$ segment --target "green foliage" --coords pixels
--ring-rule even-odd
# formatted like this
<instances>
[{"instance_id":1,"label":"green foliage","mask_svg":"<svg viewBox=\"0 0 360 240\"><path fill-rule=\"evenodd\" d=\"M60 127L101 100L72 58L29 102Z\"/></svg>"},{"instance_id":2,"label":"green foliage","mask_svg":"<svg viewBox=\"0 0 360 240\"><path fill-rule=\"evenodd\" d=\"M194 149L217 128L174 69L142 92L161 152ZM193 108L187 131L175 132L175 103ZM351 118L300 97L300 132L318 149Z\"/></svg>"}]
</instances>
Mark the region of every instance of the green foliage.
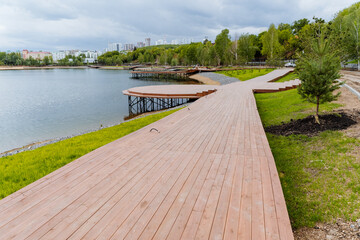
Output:
<instances>
[{"instance_id":1,"label":"green foliage","mask_svg":"<svg viewBox=\"0 0 360 240\"><path fill-rule=\"evenodd\" d=\"M42 62L42 64L46 66L51 65L53 64L53 60L52 56L48 57L49 56L45 56Z\"/></svg>"},{"instance_id":2,"label":"green foliage","mask_svg":"<svg viewBox=\"0 0 360 240\"><path fill-rule=\"evenodd\" d=\"M22 58L20 54L21 53L17 53L11 52L13 53L2 53L0 57L0 59L5 65L9 65L16 66L23 65L24 60Z\"/></svg>"},{"instance_id":3,"label":"green foliage","mask_svg":"<svg viewBox=\"0 0 360 240\"><path fill-rule=\"evenodd\" d=\"M359 146L360 141L346 136L342 133L329 131L312 138L301 135L293 135L286 137L266 134L277 166L289 214L293 228L308 227L314 227L317 222L332 222L339 218L354 221L360 217L358 209L360 209L360 193L358 185L360 178L360 164L351 153ZM311 113L311 104L302 101L295 89L283 92L262 94L255 95L260 116L265 126L278 125L291 119L303 118ZM330 111L340 105L327 103L321 108Z\"/></svg>"},{"instance_id":4,"label":"green foliage","mask_svg":"<svg viewBox=\"0 0 360 240\"><path fill-rule=\"evenodd\" d=\"M338 40L338 48L342 50L341 52L341 56L343 60L355 59L359 62L360 58L360 3L356 3L351 6L338 13L333 22L332 28L336 37L335 39Z\"/></svg>"},{"instance_id":5,"label":"green foliage","mask_svg":"<svg viewBox=\"0 0 360 240\"><path fill-rule=\"evenodd\" d=\"M10 53L0 52L0 65L17 66L23 65L30 66L37 66L37 67L50 65L54 63L53 62L52 56L45 56L43 60L37 59L35 59L31 57L30 58L25 60L25 59L22 58L20 53L16 53L12 52Z\"/></svg>"},{"instance_id":6,"label":"green foliage","mask_svg":"<svg viewBox=\"0 0 360 240\"><path fill-rule=\"evenodd\" d=\"M310 23L310 21L308 19L304 18L299 20L294 21L294 22L291 27L294 35L300 34L299 33L302 29L304 27Z\"/></svg>"},{"instance_id":7,"label":"green foliage","mask_svg":"<svg viewBox=\"0 0 360 240\"><path fill-rule=\"evenodd\" d=\"M1 199L33 182L72 161L102 146L126 135L141 128L166 116L178 110L177 108L176 110L167 111L157 114L151 115L133 120L116 126L102 129L98 131L82 135L68 139L33 150L24 152L12 156L0 158L0 199Z\"/></svg>"},{"instance_id":8,"label":"green foliage","mask_svg":"<svg viewBox=\"0 0 360 240\"><path fill-rule=\"evenodd\" d=\"M58 60L58 65L63 66L80 66L84 65L85 56L86 55L82 54L77 57L73 56L74 55L69 55L65 56L65 58Z\"/></svg>"},{"instance_id":9,"label":"green foliage","mask_svg":"<svg viewBox=\"0 0 360 240\"><path fill-rule=\"evenodd\" d=\"M267 68L268 69L248 69L238 70L220 71L216 72L230 77L234 77L239 79L240 81L244 81L257 77L264 75L274 70L275 69L271 69Z\"/></svg>"},{"instance_id":10,"label":"green foliage","mask_svg":"<svg viewBox=\"0 0 360 240\"><path fill-rule=\"evenodd\" d=\"M224 29L221 33L216 36L215 45L215 50L218 57L218 65L224 65L229 62L229 58L228 60L229 55L228 52L230 47L231 41L229 35L229 31L228 29Z\"/></svg>"},{"instance_id":11,"label":"green foliage","mask_svg":"<svg viewBox=\"0 0 360 240\"><path fill-rule=\"evenodd\" d=\"M253 60L258 49L259 48L255 45L256 37L255 35L243 34L239 37L237 50L238 52L238 60L240 64L245 64Z\"/></svg>"},{"instance_id":12,"label":"green foliage","mask_svg":"<svg viewBox=\"0 0 360 240\"><path fill-rule=\"evenodd\" d=\"M312 43L310 51L302 55L298 61L296 68L302 85L298 89L298 93L306 100L317 105L315 118L318 118L319 104L336 100L339 95L339 93L335 95L332 93L341 85L335 81L340 77L339 73L340 67L340 61L336 54L335 50L331 48L329 41L322 36L314 39Z\"/></svg>"},{"instance_id":13,"label":"green foliage","mask_svg":"<svg viewBox=\"0 0 360 240\"><path fill-rule=\"evenodd\" d=\"M117 51L110 51L112 52L107 52L98 57L98 63L104 65L115 65L115 66L123 64L124 61L126 61L126 55ZM142 58L144 57L143 55Z\"/></svg>"},{"instance_id":14,"label":"green foliage","mask_svg":"<svg viewBox=\"0 0 360 240\"><path fill-rule=\"evenodd\" d=\"M205 66L217 64L217 56L214 45L210 41L206 41L204 44L200 42L183 45L171 45L153 46L149 47L139 48L131 52L108 52L98 57L98 63L104 65L120 65L124 63L156 64L165 65L171 65L175 66L180 64L185 65L205 65Z\"/></svg>"},{"instance_id":15,"label":"green foliage","mask_svg":"<svg viewBox=\"0 0 360 240\"><path fill-rule=\"evenodd\" d=\"M267 57L267 61L269 65L277 66L280 65L280 60L282 56L284 47L279 43L278 30L276 29L274 24L271 24L267 32L264 33L261 40L262 40L263 46L261 53Z\"/></svg>"}]
</instances>

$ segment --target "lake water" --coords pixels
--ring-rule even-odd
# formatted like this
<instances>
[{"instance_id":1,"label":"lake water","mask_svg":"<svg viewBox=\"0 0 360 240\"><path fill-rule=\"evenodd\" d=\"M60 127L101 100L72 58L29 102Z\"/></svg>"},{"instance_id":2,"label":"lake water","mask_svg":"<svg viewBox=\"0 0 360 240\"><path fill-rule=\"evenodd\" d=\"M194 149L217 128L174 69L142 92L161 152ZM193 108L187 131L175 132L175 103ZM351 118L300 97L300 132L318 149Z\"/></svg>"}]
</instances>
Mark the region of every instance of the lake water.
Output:
<instances>
[{"instance_id":1,"label":"lake water","mask_svg":"<svg viewBox=\"0 0 360 240\"><path fill-rule=\"evenodd\" d=\"M167 84L179 84L175 82L153 81L147 81L131 79L128 71L120 70L78 69L45 69L43 70L22 70L0 71L0 153L12 149L26 145L34 142L68 136L90 130L97 129L101 126L112 125L123 121L128 114L128 98L122 94L123 90L137 86Z\"/></svg>"}]
</instances>

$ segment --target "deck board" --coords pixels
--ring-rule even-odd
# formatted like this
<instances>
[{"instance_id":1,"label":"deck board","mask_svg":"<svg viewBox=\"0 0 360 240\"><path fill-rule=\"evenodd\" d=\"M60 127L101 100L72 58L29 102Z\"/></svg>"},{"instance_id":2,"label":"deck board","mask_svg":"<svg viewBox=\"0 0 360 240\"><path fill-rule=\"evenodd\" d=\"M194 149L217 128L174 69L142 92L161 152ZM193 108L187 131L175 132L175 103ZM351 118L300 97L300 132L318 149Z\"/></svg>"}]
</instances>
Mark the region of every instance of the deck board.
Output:
<instances>
[{"instance_id":1,"label":"deck board","mask_svg":"<svg viewBox=\"0 0 360 240\"><path fill-rule=\"evenodd\" d=\"M98 149L72 162L0 201L0 239L211 239L294 239L279 178L274 161L257 109L253 92L278 91L295 87L299 82L272 83L268 82L285 74L289 70L281 69L251 80L222 86L216 86L216 91L199 99L184 109ZM161 87L137 88L132 92L144 96L154 96L158 93L158 97L187 95L215 89L214 87L190 87L173 86L166 91L166 85ZM159 132L150 130L155 127Z\"/></svg>"}]
</instances>

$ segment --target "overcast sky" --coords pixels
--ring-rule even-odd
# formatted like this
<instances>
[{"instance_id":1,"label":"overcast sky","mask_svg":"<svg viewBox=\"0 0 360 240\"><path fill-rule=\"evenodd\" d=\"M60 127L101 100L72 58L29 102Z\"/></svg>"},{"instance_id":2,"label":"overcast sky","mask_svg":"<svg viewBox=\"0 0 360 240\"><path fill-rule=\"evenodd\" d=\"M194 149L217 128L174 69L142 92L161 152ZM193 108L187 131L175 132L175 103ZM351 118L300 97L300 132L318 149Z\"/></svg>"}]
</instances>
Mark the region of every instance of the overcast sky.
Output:
<instances>
[{"instance_id":1,"label":"overcast sky","mask_svg":"<svg viewBox=\"0 0 360 240\"><path fill-rule=\"evenodd\" d=\"M314 16L323 18L328 21L339 11L358 1L348 0L151 0L29 0L0 0L0 51L29 49L34 50L52 51L64 49L79 49L102 50L107 47L108 42L133 43L143 41L147 37L151 37L152 45L156 40L165 38L169 43L173 39L191 38L199 42L207 35L211 41L223 28L228 28L231 35L246 33L258 33L266 29L270 24L289 23L302 18L310 19Z\"/></svg>"}]
</instances>

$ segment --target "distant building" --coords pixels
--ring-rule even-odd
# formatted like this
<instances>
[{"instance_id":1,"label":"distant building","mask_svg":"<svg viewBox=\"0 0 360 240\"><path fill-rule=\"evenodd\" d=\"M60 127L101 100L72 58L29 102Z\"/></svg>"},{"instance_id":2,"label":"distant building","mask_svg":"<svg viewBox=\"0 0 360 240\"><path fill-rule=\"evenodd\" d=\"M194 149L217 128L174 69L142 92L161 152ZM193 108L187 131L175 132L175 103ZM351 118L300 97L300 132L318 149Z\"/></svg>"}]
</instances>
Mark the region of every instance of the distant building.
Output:
<instances>
[{"instance_id":1,"label":"distant building","mask_svg":"<svg viewBox=\"0 0 360 240\"><path fill-rule=\"evenodd\" d=\"M53 60L54 62L58 62L59 60L63 59L67 56L73 56L77 57L83 54L84 55L85 55L84 63L95 63L100 55L103 53L99 51L81 50L60 50L60 51L52 53Z\"/></svg>"},{"instance_id":2,"label":"distant building","mask_svg":"<svg viewBox=\"0 0 360 240\"><path fill-rule=\"evenodd\" d=\"M156 45L163 45L164 44L164 40L162 39L160 39L156 41L155 44Z\"/></svg>"},{"instance_id":3,"label":"distant building","mask_svg":"<svg viewBox=\"0 0 360 240\"><path fill-rule=\"evenodd\" d=\"M124 46L123 50L126 51L133 51L135 47L134 44L124 44Z\"/></svg>"},{"instance_id":4,"label":"distant building","mask_svg":"<svg viewBox=\"0 0 360 240\"><path fill-rule=\"evenodd\" d=\"M180 42L176 39L174 40L172 40L171 43L173 45L178 45L179 43Z\"/></svg>"},{"instance_id":5,"label":"distant building","mask_svg":"<svg viewBox=\"0 0 360 240\"><path fill-rule=\"evenodd\" d=\"M137 44L137 48L140 48L145 47L145 43L143 42L138 42Z\"/></svg>"},{"instance_id":6,"label":"distant building","mask_svg":"<svg viewBox=\"0 0 360 240\"><path fill-rule=\"evenodd\" d=\"M108 43L108 46L107 51L118 51L118 52L122 51L122 44L120 43Z\"/></svg>"},{"instance_id":7,"label":"distant building","mask_svg":"<svg viewBox=\"0 0 360 240\"><path fill-rule=\"evenodd\" d=\"M66 56L66 52L62 50L61 51L55 52L52 53L53 60L54 62L58 62L58 60L64 59Z\"/></svg>"},{"instance_id":8,"label":"distant building","mask_svg":"<svg viewBox=\"0 0 360 240\"><path fill-rule=\"evenodd\" d=\"M145 38L145 46L151 46L151 38Z\"/></svg>"},{"instance_id":9,"label":"distant building","mask_svg":"<svg viewBox=\"0 0 360 240\"><path fill-rule=\"evenodd\" d=\"M22 56L24 60L25 58L25 60L30 58L30 57L34 59L43 60L46 56L49 57L53 55L49 52L41 52L43 51L37 52L30 52L26 49L22 51Z\"/></svg>"}]
</instances>

